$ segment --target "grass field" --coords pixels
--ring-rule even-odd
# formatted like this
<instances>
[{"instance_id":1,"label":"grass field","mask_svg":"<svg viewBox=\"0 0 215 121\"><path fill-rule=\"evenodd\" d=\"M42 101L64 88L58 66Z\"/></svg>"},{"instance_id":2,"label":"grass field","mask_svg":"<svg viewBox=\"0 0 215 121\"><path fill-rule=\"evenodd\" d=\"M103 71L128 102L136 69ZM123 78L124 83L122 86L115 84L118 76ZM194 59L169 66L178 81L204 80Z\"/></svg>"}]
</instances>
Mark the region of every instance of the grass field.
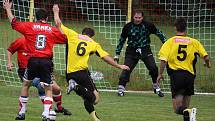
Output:
<instances>
[{"instance_id":1,"label":"grass field","mask_svg":"<svg viewBox=\"0 0 215 121\"><path fill-rule=\"evenodd\" d=\"M182 121L182 116L177 115L173 113L170 94L166 94L165 98L160 98L153 94L141 94L127 93L125 97L117 97L114 92L101 92L101 97L102 99L100 103L96 106L96 110L102 121ZM0 113L0 121L13 121L16 115L18 108L18 97L20 88L0 86L0 100L1 98L0 104L1 108ZM71 116L65 116L61 114L57 114L57 121L91 121L89 115L85 110L83 104L82 99L73 93L70 95L66 95L63 93L64 96L63 99L64 103L63 103L65 107L72 111L73 115ZM191 107L197 107L197 121L214 121L215 117L214 113L215 111L215 107L214 103L215 101L215 96L194 95L191 102ZM39 99L36 95L36 91L31 87L31 96L28 105L26 116L26 121L38 121L42 119L40 117L43 110L43 107ZM66 90L63 87L63 92Z\"/></svg>"}]
</instances>

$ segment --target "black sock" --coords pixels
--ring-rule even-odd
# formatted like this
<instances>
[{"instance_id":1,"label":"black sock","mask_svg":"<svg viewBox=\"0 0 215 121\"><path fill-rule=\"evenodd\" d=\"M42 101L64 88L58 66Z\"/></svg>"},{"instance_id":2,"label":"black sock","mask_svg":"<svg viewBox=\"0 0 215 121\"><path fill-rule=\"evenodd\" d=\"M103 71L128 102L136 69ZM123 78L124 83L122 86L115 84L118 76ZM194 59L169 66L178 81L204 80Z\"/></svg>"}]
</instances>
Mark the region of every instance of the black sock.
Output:
<instances>
[{"instance_id":1,"label":"black sock","mask_svg":"<svg viewBox=\"0 0 215 121\"><path fill-rule=\"evenodd\" d=\"M183 115L183 111L188 107L181 106L177 108L176 111L177 114Z\"/></svg>"},{"instance_id":2,"label":"black sock","mask_svg":"<svg viewBox=\"0 0 215 121\"><path fill-rule=\"evenodd\" d=\"M122 85L122 86L126 87L127 81L121 80L120 80L118 84L118 85Z\"/></svg>"},{"instance_id":3,"label":"black sock","mask_svg":"<svg viewBox=\"0 0 215 121\"><path fill-rule=\"evenodd\" d=\"M183 114L184 121L190 121L190 118L188 110L187 112L186 110Z\"/></svg>"},{"instance_id":4,"label":"black sock","mask_svg":"<svg viewBox=\"0 0 215 121\"><path fill-rule=\"evenodd\" d=\"M94 96L93 92L89 91L85 88L79 85L76 85L75 90L76 94L84 98L84 100L88 100L89 102L94 103L96 99L95 94Z\"/></svg>"},{"instance_id":5,"label":"black sock","mask_svg":"<svg viewBox=\"0 0 215 121\"><path fill-rule=\"evenodd\" d=\"M84 104L85 108L89 114L93 112L94 110L93 102L92 104L90 101L86 100L84 100Z\"/></svg>"}]
</instances>

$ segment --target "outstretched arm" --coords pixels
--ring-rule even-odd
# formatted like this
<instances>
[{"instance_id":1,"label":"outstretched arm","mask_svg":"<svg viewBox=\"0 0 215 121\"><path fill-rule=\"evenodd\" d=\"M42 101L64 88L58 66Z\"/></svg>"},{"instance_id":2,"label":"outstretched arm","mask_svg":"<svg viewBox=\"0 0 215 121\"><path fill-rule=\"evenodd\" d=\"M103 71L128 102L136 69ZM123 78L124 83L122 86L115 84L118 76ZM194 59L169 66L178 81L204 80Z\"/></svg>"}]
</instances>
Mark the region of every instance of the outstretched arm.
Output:
<instances>
[{"instance_id":1,"label":"outstretched arm","mask_svg":"<svg viewBox=\"0 0 215 121\"><path fill-rule=\"evenodd\" d=\"M14 15L13 15L11 10L12 4L13 3L8 0L4 0L3 3L3 8L6 10L8 18L9 18L9 22L11 23L14 17Z\"/></svg>"},{"instance_id":2,"label":"outstretched arm","mask_svg":"<svg viewBox=\"0 0 215 121\"><path fill-rule=\"evenodd\" d=\"M55 23L57 27L61 32L61 33L65 34L64 33L62 30L61 25L62 21L60 20L59 13L59 9L58 4L54 4L53 6L54 18Z\"/></svg>"},{"instance_id":3,"label":"outstretched arm","mask_svg":"<svg viewBox=\"0 0 215 121\"><path fill-rule=\"evenodd\" d=\"M211 67L211 63L209 59L209 56L207 55L205 56L204 57L205 64L209 69Z\"/></svg>"},{"instance_id":4,"label":"outstretched arm","mask_svg":"<svg viewBox=\"0 0 215 121\"><path fill-rule=\"evenodd\" d=\"M7 51L8 61L7 68L10 72L11 71L13 66L12 61L12 56L13 54L9 51Z\"/></svg>"},{"instance_id":5,"label":"outstretched arm","mask_svg":"<svg viewBox=\"0 0 215 121\"><path fill-rule=\"evenodd\" d=\"M157 81L158 84L161 82L159 81L163 79L163 73L166 66L166 64L167 62L163 60L161 60L160 67L159 76L158 74Z\"/></svg>"},{"instance_id":6,"label":"outstretched arm","mask_svg":"<svg viewBox=\"0 0 215 121\"><path fill-rule=\"evenodd\" d=\"M130 68L129 67L125 65L121 65L117 64L111 56L107 55L108 56L104 56L102 59L107 63L117 68L124 70L130 70Z\"/></svg>"}]
</instances>

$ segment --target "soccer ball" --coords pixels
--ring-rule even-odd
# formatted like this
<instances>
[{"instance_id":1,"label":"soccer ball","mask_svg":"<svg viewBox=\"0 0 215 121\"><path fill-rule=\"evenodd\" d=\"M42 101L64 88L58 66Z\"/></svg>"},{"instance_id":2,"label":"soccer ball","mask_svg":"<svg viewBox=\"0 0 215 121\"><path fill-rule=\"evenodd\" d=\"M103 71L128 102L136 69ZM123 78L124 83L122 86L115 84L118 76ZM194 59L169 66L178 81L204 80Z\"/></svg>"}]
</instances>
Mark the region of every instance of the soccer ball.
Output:
<instances>
[{"instance_id":1,"label":"soccer ball","mask_svg":"<svg viewBox=\"0 0 215 121\"><path fill-rule=\"evenodd\" d=\"M50 111L49 113L49 117L50 121L55 121L56 119L56 112L54 111Z\"/></svg>"}]
</instances>

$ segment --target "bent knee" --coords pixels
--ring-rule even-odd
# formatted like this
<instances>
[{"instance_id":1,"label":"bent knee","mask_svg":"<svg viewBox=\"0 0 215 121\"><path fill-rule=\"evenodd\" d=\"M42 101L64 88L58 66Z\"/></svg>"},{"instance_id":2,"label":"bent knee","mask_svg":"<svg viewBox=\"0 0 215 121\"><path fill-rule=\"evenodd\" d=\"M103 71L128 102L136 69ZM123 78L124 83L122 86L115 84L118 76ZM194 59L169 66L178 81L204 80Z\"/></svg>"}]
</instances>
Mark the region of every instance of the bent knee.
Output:
<instances>
[{"instance_id":1,"label":"bent knee","mask_svg":"<svg viewBox=\"0 0 215 121\"><path fill-rule=\"evenodd\" d=\"M100 102L100 98L99 91L98 93L95 89L94 92L93 92L95 96L95 98L94 105L98 104Z\"/></svg>"}]
</instances>

